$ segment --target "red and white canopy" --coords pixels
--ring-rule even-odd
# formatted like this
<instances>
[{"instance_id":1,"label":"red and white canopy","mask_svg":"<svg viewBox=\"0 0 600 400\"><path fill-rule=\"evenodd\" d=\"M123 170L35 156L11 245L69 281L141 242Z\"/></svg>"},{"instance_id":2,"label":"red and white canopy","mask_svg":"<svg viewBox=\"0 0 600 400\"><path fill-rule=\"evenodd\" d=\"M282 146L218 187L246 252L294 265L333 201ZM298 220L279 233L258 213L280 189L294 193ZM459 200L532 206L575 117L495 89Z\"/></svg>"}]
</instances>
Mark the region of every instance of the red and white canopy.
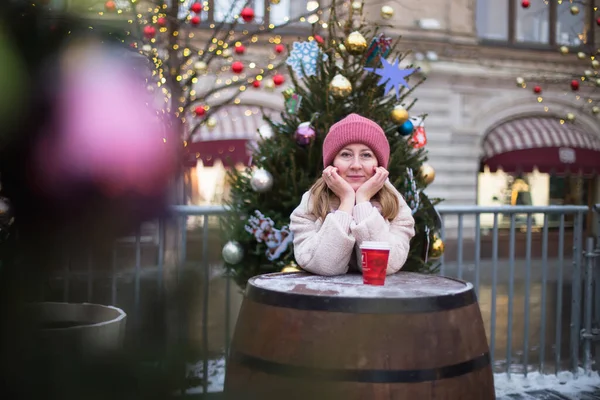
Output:
<instances>
[{"instance_id":1,"label":"red and white canopy","mask_svg":"<svg viewBox=\"0 0 600 400\"><path fill-rule=\"evenodd\" d=\"M600 173L600 139L582 128L572 123L566 123L554 118L529 117L517 119L503 123L495 128L486 136L483 146L484 153L481 161L493 171L500 169L507 172L530 172L535 168L542 172L558 174L574 173L595 174Z\"/></svg>"},{"instance_id":2,"label":"red and white canopy","mask_svg":"<svg viewBox=\"0 0 600 400\"><path fill-rule=\"evenodd\" d=\"M251 153L249 144L259 138L258 133L259 127L266 123L263 119L263 114L258 106L238 105L221 107L213 116L217 122L216 126L209 128L206 123L198 128L188 143L185 164L191 166L196 165L197 161L201 160L204 166L212 166L216 159L220 159L224 165L231 166L240 163L247 165L250 160Z\"/></svg>"}]
</instances>

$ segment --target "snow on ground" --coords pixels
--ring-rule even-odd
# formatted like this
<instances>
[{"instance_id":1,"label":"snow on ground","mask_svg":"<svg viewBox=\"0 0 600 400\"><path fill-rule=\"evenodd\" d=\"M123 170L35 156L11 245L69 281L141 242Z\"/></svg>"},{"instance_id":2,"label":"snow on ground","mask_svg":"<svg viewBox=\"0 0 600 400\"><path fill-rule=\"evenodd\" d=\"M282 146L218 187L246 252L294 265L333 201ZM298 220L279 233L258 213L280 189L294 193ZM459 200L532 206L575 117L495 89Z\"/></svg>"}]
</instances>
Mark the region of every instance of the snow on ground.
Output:
<instances>
[{"instance_id":1,"label":"snow on ground","mask_svg":"<svg viewBox=\"0 0 600 400\"><path fill-rule=\"evenodd\" d=\"M527 378L521 374L511 374L511 377L503 373L498 373L494 374L494 378L497 398L511 394L522 393L530 391L549 389L554 390L565 395L575 395L583 391L592 391L600 386L600 375L596 372L586 375L583 369L580 368L576 377L572 372L561 372L556 375L552 374L548 375L541 374L538 372L529 372ZM208 392L219 392L223 391L225 372L225 357L208 361ZM199 378L203 378L203 364L200 360L198 363L188 366L188 371L189 375ZM190 394L198 394L203 392L203 387L199 386L186 390Z\"/></svg>"},{"instance_id":2,"label":"snow on ground","mask_svg":"<svg viewBox=\"0 0 600 400\"><path fill-rule=\"evenodd\" d=\"M556 391L565 395L574 395L583 391L592 391L600 386L600 377L596 371L586 375L583 369L580 368L576 377L572 372L559 372L558 375L544 375L537 372L528 373L527 378L521 374L513 374L509 377L503 373L494 374L494 378L497 397L517 393L521 393L538 390L551 389Z\"/></svg>"},{"instance_id":3,"label":"snow on ground","mask_svg":"<svg viewBox=\"0 0 600 400\"><path fill-rule=\"evenodd\" d=\"M208 383L207 392L223 392L225 373L225 358L224 357L214 360L208 360ZM188 365L188 375L199 378L203 378L203 361L199 361L197 364ZM201 384L200 386L191 388L186 391L187 394L198 394L203 393L203 387Z\"/></svg>"}]
</instances>

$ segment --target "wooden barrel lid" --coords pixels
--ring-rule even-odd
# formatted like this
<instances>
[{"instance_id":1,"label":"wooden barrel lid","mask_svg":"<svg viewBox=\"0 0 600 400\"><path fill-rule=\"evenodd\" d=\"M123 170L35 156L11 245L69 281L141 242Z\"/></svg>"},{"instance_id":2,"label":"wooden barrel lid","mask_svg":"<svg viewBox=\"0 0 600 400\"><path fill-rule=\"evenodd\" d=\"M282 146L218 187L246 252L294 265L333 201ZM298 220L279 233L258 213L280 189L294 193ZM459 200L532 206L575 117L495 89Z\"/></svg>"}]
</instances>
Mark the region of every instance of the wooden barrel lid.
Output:
<instances>
[{"instance_id":1,"label":"wooden barrel lid","mask_svg":"<svg viewBox=\"0 0 600 400\"><path fill-rule=\"evenodd\" d=\"M417 313L441 311L467 306L474 303L476 299L472 284L451 278L407 272L401 272L386 277L385 286L364 285L361 274L350 274L335 276L321 276L301 272L297 273L279 273L262 275L249 279L245 296L254 301L274 306L308 310L356 313L374 313L378 314L399 313Z\"/></svg>"}]
</instances>

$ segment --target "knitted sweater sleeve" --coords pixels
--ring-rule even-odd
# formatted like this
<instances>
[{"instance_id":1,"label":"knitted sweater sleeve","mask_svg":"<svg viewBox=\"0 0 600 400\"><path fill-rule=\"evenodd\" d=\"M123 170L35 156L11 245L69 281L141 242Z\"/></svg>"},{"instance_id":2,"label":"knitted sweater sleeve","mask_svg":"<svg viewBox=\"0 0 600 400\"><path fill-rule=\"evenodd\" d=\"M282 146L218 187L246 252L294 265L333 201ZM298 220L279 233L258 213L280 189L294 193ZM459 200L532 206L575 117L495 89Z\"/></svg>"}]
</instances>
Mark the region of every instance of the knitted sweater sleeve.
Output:
<instances>
[{"instance_id":1,"label":"knitted sweater sleeve","mask_svg":"<svg viewBox=\"0 0 600 400\"><path fill-rule=\"evenodd\" d=\"M309 272L320 275L339 275L344 274L348 271L348 267L354 246L355 240L350 233L349 227L352 219L351 215L343 211L336 211L327 215L324 221L315 217L309 210L309 191L303 195L301 203L292 213L290 219L290 230L293 235L294 256L299 266Z\"/></svg>"},{"instance_id":2,"label":"knitted sweater sleeve","mask_svg":"<svg viewBox=\"0 0 600 400\"><path fill-rule=\"evenodd\" d=\"M356 243L360 246L363 241L384 241L389 243L391 247L387 270L388 275L398 272L402 267L406 261L410 248L410 240L415 235L414 224L414 219L410 208L405 201L400 193L396 193L401 207L399 213L390 223L384 219L378 209L368 202L360 203L355 206L353 212L354 221L351 225L350 230L356 239Z\"/></svg>"}]
</instances>

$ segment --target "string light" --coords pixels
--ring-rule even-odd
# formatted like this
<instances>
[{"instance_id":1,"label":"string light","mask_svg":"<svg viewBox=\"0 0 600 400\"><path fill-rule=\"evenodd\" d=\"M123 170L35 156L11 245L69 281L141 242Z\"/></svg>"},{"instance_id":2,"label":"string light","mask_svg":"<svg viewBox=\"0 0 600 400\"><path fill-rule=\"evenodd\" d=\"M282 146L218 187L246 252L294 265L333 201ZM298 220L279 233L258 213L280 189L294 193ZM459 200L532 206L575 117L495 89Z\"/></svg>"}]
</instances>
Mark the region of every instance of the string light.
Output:
<instances>
[{"instance_id":1,"label":"string light","mask_svg":"<svg viewBox=\"0 0 600 400\"><path fill-rule=\"evenodd\" d=\"M274 45L283 43L282 35L271 35L265 38L261 32L270 32L277 28L276 23L253 25L254 33L244 26L242 33L229 27L225 36L214 33L209 41L208 49L200 49L186 41L185 46L182 42L174 43L167 38L167 34L178 39L180 33L187 39L193 39L196 35L188 29L183 30L191 16L191 12L177 20L170 20L170 3L166 2L157 6L144 4L144 12L137 12L141 7L135 7L137 0L131 0L133 17L126 18L127 25L138 24L139 28L124 32L130 37L140 33L146 26L153 26L157 33L154 37L133 39L130 46L149 59L152 66L149 76L145 81L148 92L161 93L165 105L156 110L157 115L171 113L184 123L199 123L193 118L186 119L185 114L192 102L199 98L206 101L202 90L198 91L195 86L199 83L199 76L211 74L216 85L216 91L211 90L211 97L236 104L242 104L239 96L232 99L223 93L219 93L219 88L237 88L240 93L246 91L252 82L265 80L264 71L272 71L278 68L277 55L271 52L268 56L267 65L261 67L254 61L246 60L247 71L254 70L250 75L243 73L232 75L230 69L234 60L232 50L235 46L257 44L265 40ZM172 97L169 85L180 85L178 97ZM177 64L165 70L164 66L171 57L177 57ZM205 12L211 11L209 1L200 0ZM313 11L318 9L318 2L313 1L308 4ZM215 21L209 21L209 27L213 30L216 26ZM284 16L283 21L290 22L290 16ZM109 15L104 11L100 11L99 16ZM272 7L266 6L265 13L269 12ZM244 115L251 116L252 112L248 110ZM179 0L181 5L186 4L184 0ZM233 18L240 18L237 13ZM169 24L164 23L169 17ZM119 38L123 43L126 39ZM220 55L224 58L214 58ZM210 107L207 103L206 110Z\"/></svg>"}]
</instances>

